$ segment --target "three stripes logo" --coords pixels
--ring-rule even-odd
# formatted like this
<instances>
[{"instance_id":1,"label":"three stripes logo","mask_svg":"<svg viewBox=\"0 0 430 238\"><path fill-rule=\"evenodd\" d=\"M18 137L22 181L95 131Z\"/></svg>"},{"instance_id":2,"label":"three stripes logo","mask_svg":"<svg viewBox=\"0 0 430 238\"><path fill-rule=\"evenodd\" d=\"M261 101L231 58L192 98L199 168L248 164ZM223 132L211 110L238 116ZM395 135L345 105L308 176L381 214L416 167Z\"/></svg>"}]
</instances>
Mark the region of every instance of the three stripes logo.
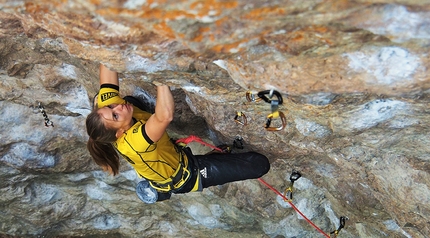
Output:
<instances>
[{"instance_id":1,"label":"three stripes logo","mask_svg":"<svg viewBox=\"0 0 430 238\"><path fill-rule=\"evenodd\" d=\"M200 174L205 178L207 178L207 171L206 166L204 169L200 170Z\"/></svg>"}]
</instances>

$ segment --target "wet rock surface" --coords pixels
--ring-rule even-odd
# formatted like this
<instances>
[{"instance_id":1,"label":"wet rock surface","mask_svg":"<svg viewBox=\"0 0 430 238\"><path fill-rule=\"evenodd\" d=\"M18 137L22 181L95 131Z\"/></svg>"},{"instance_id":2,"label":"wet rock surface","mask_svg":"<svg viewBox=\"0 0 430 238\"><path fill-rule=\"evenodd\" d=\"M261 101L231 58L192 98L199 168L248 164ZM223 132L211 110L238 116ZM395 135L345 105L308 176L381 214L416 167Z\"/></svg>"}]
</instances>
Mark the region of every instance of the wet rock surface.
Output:
<instances>
[{"instance_id":1,"label":"wet rock surface","mask_svg":"<svg viewBox=\"0 0 430 238\"><path fill-rule=\"evenodd\" d=\"M206 189L201 193L173 195L171 200L147 206L138 200L134 190L139 179L131 168L123 161L120 175L112 177L101 171L92 161L86 149L85 117L91 111L93 97L98 89L98 66L101 62L121 74L121 95L133 95L154 104L155 89L151 82L163 82L171 86L176 102L175 119L169 130L172 137L179 138L194 134L213 144L232 144L237 135L243 138L244 148L232 152L255 150L267 155L271 162L271 171L262 179L282 193L290 185L289 176L294 169L303 175L294 184L293 204L327 235L338 227L340 215L349 217L338 237L430 237L430 181L429 90L430 2L426 1L217 1L131 1L39 1L0 1L0 123L2 130L0 151L1 235L13 237L300 237L324 236L307 222L283 199L257 180L242 181ZM273 89L278 91L284 100L277 110L285 115L286 126L280 131L267 131L264 126L273 107L264 101L247 101L246 94ZM247 118L246 125L235 123L234 119L239 111ZM195 153L206 153L209 149L197 144L191 144ZM271 127L281 126L281 119L274 117Z\"/></svg>"}]
</instances>

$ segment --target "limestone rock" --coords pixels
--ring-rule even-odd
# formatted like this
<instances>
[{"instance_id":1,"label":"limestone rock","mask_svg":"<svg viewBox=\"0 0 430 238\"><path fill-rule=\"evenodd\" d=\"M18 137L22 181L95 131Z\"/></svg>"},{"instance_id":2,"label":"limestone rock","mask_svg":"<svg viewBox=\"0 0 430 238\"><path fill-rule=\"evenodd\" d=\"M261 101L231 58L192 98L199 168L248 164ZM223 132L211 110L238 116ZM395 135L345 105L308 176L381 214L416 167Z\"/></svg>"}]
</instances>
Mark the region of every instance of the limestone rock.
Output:
<instances>
[{"instance_id":1,"label":"limestone rock","mask_svg":"<svg viewBox=\"0 0 430 238\"><path fill-rule=\"evenodd\" d=\"M134 171L123 161L120 175L111 178L93 163L86 149L85 117L91 111L93 97L98 89L98 65L102 63L120 73L122 95L135 95L153 104L155 92L151 82L158 81L171 85L176 101L176 116L168 132L176 138L194 134L213 144L232 144L237 135L243 138L244 150L256 150L270 157L271 171L262 179L282 193L289 186L291 170L299 170L303 176L294 183L293 204L327 235L339 226L339 216L349 217L338 237L430 237L430 195L430 127L429 90L430 2L402 0L358 1L287 1L221 1L168 0L126 1L12 1L2 0L0 4L0 124L2 129L0 156L1 195L0 235L14 237L314 237L323 236L279 196L258 180L242 181L206 189L201 193L174 195L171 200L151 205L141 204L134 192L138 179ZM273 108L264 101L247 101L246 94L272 89L278 91L284 100L277 109L285 115L286 127L279 131L266 131L264 126ZM247 125L234 123L238 111L247 117ZM205 153L208 149L200 145L191 145L195 152ZM281 126L279 118L273 118L272 127Z\"/></svg>"}]
</instances>

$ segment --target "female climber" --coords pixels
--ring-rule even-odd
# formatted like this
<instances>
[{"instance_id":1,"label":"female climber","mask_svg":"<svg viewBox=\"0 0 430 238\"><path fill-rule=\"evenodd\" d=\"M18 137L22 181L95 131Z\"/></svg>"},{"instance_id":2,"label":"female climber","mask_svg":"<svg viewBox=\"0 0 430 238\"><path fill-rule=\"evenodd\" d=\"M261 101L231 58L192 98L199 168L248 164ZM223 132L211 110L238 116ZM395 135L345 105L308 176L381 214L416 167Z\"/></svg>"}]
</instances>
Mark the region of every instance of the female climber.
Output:
<instances>
[{"instance_id":1,"label":"female climber","mask_svg":"<svg viewBox=\"0 0 430 238\"><path fill-rule=\"evenodd\" d=\"M205 188L230 182L249 179L259 178L268 172L270 168L269 160L263 155L255 152L237 153L215 153L204 155L193 155L189 148L181 148L174 143L167 134L166 129L172 120L174 113L174 100L168 85L158 85L155 109L153 114L144 111L119 96L119 86L118 73L100 64L100 88L97 99L97 106L88 116L86 120L86 127L89 137L87 148L95 162L105 170L114 175L119 174L119 155L125 159L135 170L140 178L144 178L137 186L136 191L139 198L146 203L152 203L169 199L172 193L185 193L193 191L201 191Z\"/></svg>"}]
</instances>

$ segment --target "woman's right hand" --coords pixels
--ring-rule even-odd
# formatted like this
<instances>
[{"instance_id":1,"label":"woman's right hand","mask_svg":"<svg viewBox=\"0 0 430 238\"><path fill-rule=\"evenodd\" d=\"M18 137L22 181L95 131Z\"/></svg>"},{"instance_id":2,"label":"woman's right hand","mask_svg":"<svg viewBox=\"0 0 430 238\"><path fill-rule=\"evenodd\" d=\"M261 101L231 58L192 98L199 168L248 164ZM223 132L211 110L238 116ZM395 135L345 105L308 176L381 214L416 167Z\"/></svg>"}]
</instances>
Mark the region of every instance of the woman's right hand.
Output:
<instances>
[{"instance_id":1,"label":"woman's right hand","mask_svg":"<svg viewBox=\"0 0 430 238\"><path fill-rule=\"evenodd\" d=\"M155 109L155 113L150 117L146 123L145 127L145 131L147 135L153 142L157 142L163 135L168 126L173 119L174 113L174 102L172 94L168 85L161 85L157 87L157 96Z\"/></svg>"}]
</instances>

